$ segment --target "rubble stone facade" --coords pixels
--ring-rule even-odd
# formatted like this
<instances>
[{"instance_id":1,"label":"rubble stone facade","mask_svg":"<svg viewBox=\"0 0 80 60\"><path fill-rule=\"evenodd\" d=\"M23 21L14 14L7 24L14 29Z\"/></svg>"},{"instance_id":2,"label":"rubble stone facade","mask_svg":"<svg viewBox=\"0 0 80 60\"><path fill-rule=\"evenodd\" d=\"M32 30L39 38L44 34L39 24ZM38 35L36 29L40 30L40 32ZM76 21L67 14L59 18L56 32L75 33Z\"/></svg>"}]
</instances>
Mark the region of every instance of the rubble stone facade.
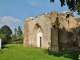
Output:
<instances>
[{"instance_id":1,"label":"rubble stone facade","mask_svg":"<svg viewBox=\"0 0 80 60\"><path fill-rule=\"evenodd\" d=\"M76 19L75 19L73 14L71 12L67 12L59 13L56 11L50 11L52 12L42 14L42 15L35 17L30 17L25 19L24 22L24 40L23 45L26 46L31 46L44 48L49 49L53 51L65 50L74 49L80 47L79 43L80 37L79 32L80 34L80 28L77 24L77 23Z\"/></svg>"}]
</instances>

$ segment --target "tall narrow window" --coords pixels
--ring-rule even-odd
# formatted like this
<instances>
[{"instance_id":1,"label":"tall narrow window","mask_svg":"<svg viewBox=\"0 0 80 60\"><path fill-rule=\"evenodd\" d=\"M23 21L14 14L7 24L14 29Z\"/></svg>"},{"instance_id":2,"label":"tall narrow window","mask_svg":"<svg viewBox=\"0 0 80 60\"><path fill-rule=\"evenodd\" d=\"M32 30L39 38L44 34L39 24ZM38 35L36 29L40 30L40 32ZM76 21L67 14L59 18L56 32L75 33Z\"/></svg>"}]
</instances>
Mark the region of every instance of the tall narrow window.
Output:
<instances>
[{"instance_id":1,"label":"tall narrow window","mask_svg":"<svg viewBox=\"0 0 80 60\"><path fill-rule=\"evenodd\" d=\"M67 21L66 19L66 27L68 30L69 23L68 19Z\"/></svg>"}]
</instances>

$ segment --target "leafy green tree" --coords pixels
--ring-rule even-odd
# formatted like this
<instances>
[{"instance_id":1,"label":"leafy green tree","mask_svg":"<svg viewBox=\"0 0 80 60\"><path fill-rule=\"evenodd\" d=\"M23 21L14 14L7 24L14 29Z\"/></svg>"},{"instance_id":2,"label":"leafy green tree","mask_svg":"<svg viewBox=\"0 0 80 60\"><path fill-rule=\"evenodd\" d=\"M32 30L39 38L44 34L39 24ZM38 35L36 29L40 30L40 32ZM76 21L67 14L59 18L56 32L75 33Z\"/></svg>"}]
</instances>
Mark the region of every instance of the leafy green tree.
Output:
<instances>
[{"instance_id":1,"label":"leafy green tree","mask_svg":"<svg viewBox=\"0 0 80 60\"><path fill-rule=\"evenodd\" d=\"M4 39L5 35L4 34L0 34L0 38L3 39Z\"/></svg>"},{"instance_id":2,"label":"leafy green tree","mask_svg":"<svg viewBox=\"0 0 80 60\"><path fill-rule=\"evenodd\" d=\"M79 15L80 13L80 4L79 4L77 5L76 6L76 10L78 13Z\"/></svg>"},{"instance_id":3,"label":"leafy green tree","mask_svg":"<svg viewBox=\"0 0 80 60\"><path fill-rule=\"evenodd\" d=\"M80 0L59 0L61 4L62 7L66 5L67 5L70 10L73 11L77 11L79 15L80 13ZM56 0L51 0L49 1L54 2Z\"/></svg>"},{"instance_id":4,"label":"leafy green tree","mask_svg":"<svg viewBox=\"0 0 80 60\"><path fill-rule=\"evenodd\" d=\"M3 45L4 44L5 44L9 42L10 42L11 38L12 30L8 27L10 26L5 25L3 26L2 26L0 30L0 34L6 35L5 36L2 41L4 41Z\"/></svg>"}]
</instances>

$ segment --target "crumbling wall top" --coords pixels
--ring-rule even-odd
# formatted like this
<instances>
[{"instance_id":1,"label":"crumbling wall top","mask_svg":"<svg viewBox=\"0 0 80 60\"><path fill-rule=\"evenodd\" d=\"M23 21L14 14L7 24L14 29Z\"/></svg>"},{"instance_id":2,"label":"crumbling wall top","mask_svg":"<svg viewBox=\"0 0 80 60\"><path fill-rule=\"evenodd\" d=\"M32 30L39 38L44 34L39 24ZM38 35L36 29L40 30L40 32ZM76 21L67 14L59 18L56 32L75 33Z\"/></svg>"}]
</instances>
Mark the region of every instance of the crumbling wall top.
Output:
<instances>
[{"instance_id":1,"label":"crumbling wall top","mask_svg":"<svg viewBox=\"0 0 80 60\"><path fill-rule=\"evenodd\" d=\"M24 21L24 22L27 21L27 22L34 19L34 17L27 17L29 18L25 18Z\"/></svg>"}]
</instances>

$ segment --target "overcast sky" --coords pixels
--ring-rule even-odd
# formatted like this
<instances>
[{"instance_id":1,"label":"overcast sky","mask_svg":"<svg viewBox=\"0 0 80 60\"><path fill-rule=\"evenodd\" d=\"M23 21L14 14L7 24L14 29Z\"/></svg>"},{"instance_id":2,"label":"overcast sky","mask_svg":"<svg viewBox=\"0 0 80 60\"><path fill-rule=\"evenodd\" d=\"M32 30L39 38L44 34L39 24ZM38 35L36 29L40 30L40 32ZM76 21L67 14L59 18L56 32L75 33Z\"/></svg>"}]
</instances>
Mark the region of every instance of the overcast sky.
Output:
<instances>
[{"instance_id":1,"label":"overcast sky","mask_svg":"<svg viewBox=\"0 0 80 60\"><path fill-rule=\"evenodd\" d=\"M68 6L61 7L60 4L59 0L55 0L55 3L50 3L50 0L0 0L0 27L4 25L8 25L13 31L15 27L16 28L19 26L21 26L23 30L23 26L24 24L23 23L25 22L23 22L25 18L30 17L35 17L39 15L47 12L54 11L55 10L60 12L69 11L67 7ZM75 14L74 12L74 16L77 17L79 17L76 12Z\"/></svg>"}]
</instances>

